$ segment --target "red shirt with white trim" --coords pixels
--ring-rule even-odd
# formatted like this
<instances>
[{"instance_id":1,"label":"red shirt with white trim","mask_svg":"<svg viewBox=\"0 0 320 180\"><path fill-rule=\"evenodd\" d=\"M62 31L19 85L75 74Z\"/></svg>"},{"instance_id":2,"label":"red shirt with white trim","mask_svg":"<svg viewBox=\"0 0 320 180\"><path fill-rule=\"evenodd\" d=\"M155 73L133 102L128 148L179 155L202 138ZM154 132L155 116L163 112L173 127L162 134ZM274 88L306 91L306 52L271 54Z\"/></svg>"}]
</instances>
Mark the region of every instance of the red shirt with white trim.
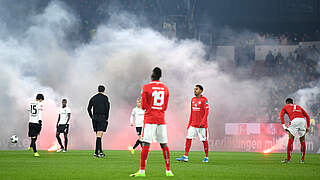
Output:
<instances>
[{"instance_id":1,"label":"red shirt with white trim","mask_svg":"<svg viewBox=\"0 0 320 180\"><path fill-rule=\"evenodd\" d=\"M188 129L190 125L193 127L200 128L201 125L201 128L207 128L208 126L208 124L207 119L209 111L209 106L207 98L203 96L199 97L201 98L194 97L192 98L191 103L191 111L190 118L188 126Z\"/></svg>"},{"instance_id":2,"label":"red shirt with white trim","mask_svg":"<svg viewBox=\"0 0 320 180\"><path fill-rule=\"evenodd\" d=\"M159 81L153 81L143 86L141 96L141 107L144 111L145 109L144 122L146 124L165 124L165 117L164 119L166 109L167 109L169 98L169 92L168 87L161 82Z\"/></svg>"},{"instance_id":3,"label":"red shirt with white trim","mask_svg":"<svg viewBox=\"0 0 320 180\"><path fill-rule=\"evenodd\" d=\"M309 129L310 125L310 118L309 116L303 108L298 105L294 104L286 104L282 109L280 113L280 116L281 124L283 124L285 123L284 119L284 115L287 114L289 116L290 122L294 119L297 118L306 118L307 122L307 126Z\"/></svg>"}]
</instances>

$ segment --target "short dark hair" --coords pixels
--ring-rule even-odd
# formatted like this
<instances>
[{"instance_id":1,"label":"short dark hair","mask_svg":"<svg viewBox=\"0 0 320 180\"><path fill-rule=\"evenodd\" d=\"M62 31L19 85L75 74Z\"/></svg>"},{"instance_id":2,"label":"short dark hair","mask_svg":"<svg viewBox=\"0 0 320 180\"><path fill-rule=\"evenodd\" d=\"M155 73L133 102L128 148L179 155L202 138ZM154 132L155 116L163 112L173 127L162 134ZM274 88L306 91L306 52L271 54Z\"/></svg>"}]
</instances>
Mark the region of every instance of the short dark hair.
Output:
<instances>
[{"instance_id":1,"label":"short dark hair","mask_svg":"<svg viewBox=\"0 0 320 180\"><path fill-rule=\"evenodd\" d=\"M293 104L293 99L291 98L287 98L285 102L288 104Z\"/></svg>"},{"instance_id":2,"label":"short dark hair","mask_svg":"<svg viewBox=\"0 0 320 180\"><path fill-rule=\"evenodd\" d=\"M159 80L162 75L162 72L160 68L159 67L155 67L152 72L152 75L151 76L152 80Z\"/></svg>"},{"instance_id":3,"label":"short dark hair","mask_svg":"<svg viewBox=\"0 0 320 180\"><path fill-rule=\"evenodd\" d=\"M194 86L197 87L202 91L204 90L203 86L202 86L198 84Z\"/></svg>"},{"instance_id":4,"label":"short dark hair","mask_svg":"<svg viewBox=\"0 0 320 180\"><path fill-rule=\"evenodd\" d=\"M39 94L41 93L37 94L36 99L39 100L44 100L44 98L43 94Z\"/></svg>"},{"instance_id":5,"label":"short dark hair","mask_svg":"<svg viewBox=\"0 0 320 180\"><path fill-rule=\"evenodd\" d=\"M98 92L104 92L105 91L105 87L103 85L99 85L98 88Z\"/></svg>"},{"instance_id":6,"label":"short dark hair","mask_svg":"<svg viewBox=\"0 0 320 180\"><path fill-rule=\"evenodd\" d=\"M67 99L63 98L65 99L62 99L62 101L66 101L67 103Z\"/></svg>"}]
</instances>

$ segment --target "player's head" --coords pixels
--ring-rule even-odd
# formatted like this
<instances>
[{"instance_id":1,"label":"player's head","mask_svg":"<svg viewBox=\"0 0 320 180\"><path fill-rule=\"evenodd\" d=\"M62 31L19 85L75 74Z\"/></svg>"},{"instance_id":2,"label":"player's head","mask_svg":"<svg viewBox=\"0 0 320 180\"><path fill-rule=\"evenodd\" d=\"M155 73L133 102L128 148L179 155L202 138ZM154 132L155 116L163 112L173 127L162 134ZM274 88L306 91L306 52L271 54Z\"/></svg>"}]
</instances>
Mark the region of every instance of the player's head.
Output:
<instances>
[{"instance_id":1,"label":"player's head","mask_svg":"<svg viewBox=\"0 0 320 180\"><path fill-rule=\"evenodd\" d=\"M67 103L67 99L62 99L62 106L65 107L66 107Z\"/></svg>"},{"instance_id":2,"label":"player's head","mask_svg":"<svg viewBox=\"0 0 320 180\"><path fill-rule=\"evenodd\" d=\"M287 98L285 102L287 103L285 104L293 104L293 99L291 98Z\"/></svg>"},{"instance_id":3,"label":"player's head","mask_svg":"<svg viewBox=\"0 0 320 180\"><path fill-rule=\"evenodd\" d=\"M155 67L152 72L151 79L154 81L159 80L161 78L162 72L160 68L159 67Z\"/></svg>"},{"instance_id":4,"label":"player's head","mask_svg":"<svg viewBox=\"0 0 320 180\"><path fill-rule=\"evenodd\" d=\"M194 91L195 96L201 95L204 89L202 88L204 87L198 84L196 86L195 84Z\"/></svg>"},{"instance_id":5,"label":"player's head","mask_svg":"<svg viewBox=\"0 0 320 180\"><path fill-rule=\"evenodd\" d=\"M36 100L40 101L40 102L44 100L44 98L43 94L37 94L36 99Z\"/></svg>"},{"instance_id":6,"label":"player's head","mask_svg":"<svg viewBox=\"0 0 320 180\"><path fill-rule=\"evenodd\" d=\"M103 93L105 91L105 87L103 85L99 85L98 87L98 91L99 93Z\"/></svg>"},{"instance_id":7,"label":"player's head","mask_svg":"<svg viewBox=\"0 0 320 180\"><path fill-rule=\"evenodd\" d=\"M137 103L137 107L141 107L141 99L139 98L137 98L136 103Z\"/></svg>"}]
</instances>

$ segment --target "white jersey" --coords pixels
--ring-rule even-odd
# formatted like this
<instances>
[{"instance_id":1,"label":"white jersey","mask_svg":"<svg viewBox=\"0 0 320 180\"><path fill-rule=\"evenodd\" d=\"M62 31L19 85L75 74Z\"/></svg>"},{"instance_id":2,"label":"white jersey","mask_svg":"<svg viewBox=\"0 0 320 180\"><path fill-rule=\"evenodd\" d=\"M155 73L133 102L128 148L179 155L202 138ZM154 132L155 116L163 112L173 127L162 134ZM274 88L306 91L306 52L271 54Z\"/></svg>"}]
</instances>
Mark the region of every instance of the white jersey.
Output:
<instances>
[{"instance_id":1,"label":"white jersey","mask_svg":"<svg viewBox=\"0 0 320 180\"><path fill-rule=\"evenodd\" d=\"M60 116L60 119L59 124L66 124L68 120L68 114L71 113L71 108L68 107L62 108L63 107L59 108L58 112Z\"/></svg>"},{"instance_id":2,"label":"white jersey","mask_svg":"<svg viewBox=\"0 0 320 180\"><path fill-rule=\"evenodd\" d=\"M42 120L42 116L43 106L41 102L37 101L33 101L31 102L30 102L28 110L29 112L29 122L32 123L39 123L39 120Z\"/></svg>"},{"instance_id":3,"label":"white jersey","mask_svg":"<svg viewBox=\"0 0 320 180\"><path fill-rule=\"evenodd\" d=\"M130 123L133 123L134 117L135 119L135 126L138 127L142 127L144 123L144 117L145 111L143 109L136 107L132 109L132 112L130 118Z\"/></svg>"}]
</instances>

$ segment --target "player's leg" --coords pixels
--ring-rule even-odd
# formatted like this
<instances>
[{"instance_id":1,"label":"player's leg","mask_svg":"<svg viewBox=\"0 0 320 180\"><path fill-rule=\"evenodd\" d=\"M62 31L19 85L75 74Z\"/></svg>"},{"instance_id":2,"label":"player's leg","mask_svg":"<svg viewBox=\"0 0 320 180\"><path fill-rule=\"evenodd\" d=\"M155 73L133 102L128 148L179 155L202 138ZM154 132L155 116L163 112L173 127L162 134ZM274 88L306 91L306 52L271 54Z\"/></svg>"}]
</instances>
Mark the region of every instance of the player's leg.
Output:
<instances>
[{"instance_id":1,"label":"player's leg","mask_svg":"<svg viewBox=\"0 0 320 180\"><path fill-rule=\"evenodd\" d=\"M300 137L301 151L301 163L304 163L305 157L306 148L305 139L305 135L301 137Z\"/></svg>"},{"instance_id":2,"label":"player's leg","mask_svg":"<svg viewBox=\"0 0 320 180\"><path fill-rule=\"evenodd\" d=\"M195 128L191 126L188 129L185 145L185 151L184 156L180 157L181 158L176 158L176 160L181 161L188 162L188 154L190 150L191 146L192 140L193 139L196 137L197 131L196 133L196 128Z\"/></svg>"},{"instance_id":3,"label":"player's leg","mask_svg":"<svg viewBox=\"0 0 320 180\"><path fill-rule=\"evenodd\" d=\"M96 143L94 157L99 157L98 154L98 143L99 145L98 141L98 137L97 132L98 132L97 123L98 122L93 119L92 120L92 123L93 129L96 134ZM101 141L101 138L100 139Z\"/></svg>"},{"instance_id":4,"label":"player's leg","mask_svg":"<svg viewBox=\"0 0 320 180\"><path fill-rule=\"evenodd\" d=\"M155 133L156 128L155 124L145 124L143 129L142 132L142 147L140 161L140 169L139 171L135 173L130 175L132 177L146 176L145 173L146 162L148 155L150 146L150 142L151 144Z\"/></svg>"},{"instance_id":5,"label":"player's leg","mask_svg":"<svg viewBox=\"0 0 320 180\"><path fill-rule=\"evenodd\" d=\"M67 150L68 140L68 133L66 132L64 132L64 141L65 145L64 148L64 152L68 151Z\"/></svg>"},{"instance_id":6,"label":"player's leg","mask_svg":"<svg viewBox=\"0 0 320 180\"><path fill-rule=\"evenodd\" d=\"M297 133L299 136L299 138L301 146L301 163L304 163L305 158L306 146L305 142L306 128L306 120L302 118L300 118L296 120L297 127L296 130L297 128Z\"/></svg>"},{"instance_id":7,"label":"player's leg","mask_svg":"<svg viewBox=\"0 0 320 180\"><path fill-rule=\"evenodd\" d=\"M40 132L41 130L41 126L40 124L30 123L29 126L29 130L28 135L31 139L31 143L30 147L32 148L34 152L34 156L37 157L39 157L40 156L38 152L37 151L36 144L37 136Z\"/></svg>"},{"instance_id":8,"label":"player's leg","mask_svg":"<svg viewBox=\"0 0 320 180\"><path fill-rule=\"evenodd\" d=\"M64 148L63 144L62 146L62 141L61 141L59 129L60 128L59 125L56 133L56 137L58 142L60 146L60 149L57 150L57 152L61 152Z\"/></svg>"},{"instance_id":9,"label":"player's leg","mask_svg":"<svg viewBox=\"0 0 320 180\"><path fill-rule=\"evenodd\" d=\"M99 157L105 157L105 155L103 151L103 147L102 142L103 133L105 133L107 129L108 123L108 121L104 120L106 119L103 119L100 131L100 136L99 134L100 138L100 142L98 143L100 143L99 147L99 151L100 151Z\"/></svg>"},{"instance_id":10,"label":"player's leg","mask_svg":"<svg viewBox=\"0 0 320 180\"><path fill-rule=\"evenodd\" d=\"M99 153L100 152L101 153L102 152L103 154L102 149L102 145L101 141L103 136L103 131L97 131L96 134L96 145L95 154L100 156Z\"/></svg>"},{"instance_id":11,"label":"player's leg","mask_svg":"<svg viewBox=\"0 0 320 180\"><path fill-rule=\"evenodd\" d=\"M33 143L32 138L34 135L33 129L31 128L33 128L31 123L29 123L28 128L28 137L30 137L30 145L28 149L29 150L31 150L33 147Z\"/></svg>"},{"instance_id":12,"label":"player's leg","mask_svg":"<svg viewBox=\"0 0 320 180\"><path fill-rule=\"evenodd\" d=\"M293 149L294 136L290 133L292 132L288 132L289 136L289 138L287 146L287 157L283 162L285 163L290 162L291 157L291 153Z\"/></svg>"},{"instance_id":13,"label":"player's leg","mask_svg":"<svg viewBox=\"0 0 320 180\"><path fill-rule=\"evenodd\" d=\"M141 135L142 127L136 127L136 133L137 131L138 139L136 141L135 145L133 146L133 150L134 149L141 144Z\"/></svg>"},{"instance_id":14,"label":"player's leg","mask_svg":"<svg viewBox=\"0 0 320 180\"><path fill-rule=\"evenodd\" d=\"M166 168L166 176L173 176L175 175L171 172L170 163L170 153L169 149L167 145L167 143L160 143L160 145L162 149L165 162Z\"/></svg>"},{"instance_id":15,"label":"player's leg","mask_svg":"<svg viewBox=\"0 0 320 180\"><path fill-rule=\"evenodd\" d=\"M37 151L36 144L37 136L33 136L35 137L31 137L31 145L30 145L32 148L35 154Z\"/></svg>"},{"instance_id":16,"label":"player's leg","mask_svg":"<svg viewBox=\"0 0 320 180\"><path fill-rule=\"evenodd\" d=\"M167 134L166 125L156 125L156 133L155 140L160 143L161 148L163 152L163 155L166 167L166 176L173 176L175 175L171 172L170 165L170 153L169 148L167 144L168 143Z\"/></svg>"},{"instance_id":17,"label":"player's leg","mask_svg":"<svg viewBox=\"0 0 320 180\"><path fill-rule=\"evenodd\" d=\"M208 142L208 129L206 128L199 128L198 131L199 129L198 134L199 132L199 138L203 143L205 155L203 162L208 162L208 153L209 149Z\"/></svg>"},{"instance_id":18,"label":"player's leg","mask_svg":"<svg viewBox=\"0 0 320 180\"><path fill-rule=\"evenodd\" d=\"M143 171L145 170L146 162L148 156L150 145L150 143L148 142L142 142L142 148L141 155L140 170L144 170Z\"/></svg>"}]
</instances>

